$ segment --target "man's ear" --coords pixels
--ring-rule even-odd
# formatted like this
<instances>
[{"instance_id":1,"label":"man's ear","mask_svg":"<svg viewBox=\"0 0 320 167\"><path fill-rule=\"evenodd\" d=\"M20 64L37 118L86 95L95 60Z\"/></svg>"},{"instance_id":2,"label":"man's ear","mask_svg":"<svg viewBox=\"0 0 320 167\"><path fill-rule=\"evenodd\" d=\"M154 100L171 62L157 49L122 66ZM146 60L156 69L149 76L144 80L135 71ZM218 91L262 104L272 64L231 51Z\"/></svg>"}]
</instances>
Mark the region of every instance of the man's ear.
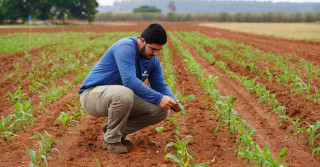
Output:
<instances>
[{"instance_id":1,"label":"man's ear","mask_svg":"<svg viewBox=\"0 0 320 167\"><path fill-rule=\"evenodd\" d=\"M144 43L145 43L145 39L144 38L140 38L141 42Z\"/></svg>"}]
</instances>

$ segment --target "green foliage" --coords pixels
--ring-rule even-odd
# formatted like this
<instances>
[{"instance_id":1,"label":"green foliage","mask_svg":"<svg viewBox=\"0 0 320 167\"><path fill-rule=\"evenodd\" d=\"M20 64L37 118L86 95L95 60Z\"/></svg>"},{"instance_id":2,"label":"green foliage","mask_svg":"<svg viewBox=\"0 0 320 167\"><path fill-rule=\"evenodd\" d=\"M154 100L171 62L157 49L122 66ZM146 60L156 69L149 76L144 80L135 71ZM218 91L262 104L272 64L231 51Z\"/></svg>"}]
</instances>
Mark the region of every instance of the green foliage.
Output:
<instances>
[{"instance_id":1,"label":"green foliage","mask_svg":"<svg viewBox=\"0 0 320 167\"><path fill-rule=\"evenodd\" d=\"M108 12L110 13L98 13L96 16L96 20L100 20L123 21L152 21L156 20L161 21L187 21L220 22L258 22L256 21L263 22L279 22L280 19L282 23L286 22L315 22L319 13L312 13L313 19L309 21L306 20L305 15L307 14L301 13L297 13L301 16L295 17L296 13L289 13L283 14L286 16L276 15L272 12L266 13L195 13L191 14L181 13L175 13L171 12L167 13L149 13L146 16L145 13L114 13ZM319 16L318 19L319 21Z\"/></svg>"},{"instance_id":2,"label":"green foliage","mask_svg":"<svg viewBox=\"0 0 320 167\"><path fill-rule=\"evenodd\" d=\"M92 22L96 13L99 12L95 9L99 6L96 0L79 0L75 1L71 0L45 0L41 1L23 0L3 0L0 4L1 14L1 24L3 19L8 19L13 21L17 21L18 19L22 19L23 21L27 21L29 15L31 15L33 20L35 18L41 20L45 20L52 19L56 16L59 20L62 16L64 21L65 14L71 18L84 19L89 21L87 22Z\"/></svg>"},{"instance_id":3,"label":"green foliage","mask_svg":"<svg viewBox=\"0 0 320 167\"><path fill-rule=\"evenodd\" d=\"M57 148L53 148L54 145L58 143L61 143L61 141L57 140L53 140L51 135L47 132L44 129L44 134L36 132L35 131L35 135L30 138L39 138L39 136L42 140L42 142L38 142L38 148L39 146L38 154L36 151L32 150L30 150L26 145L25 147L29 154L31 158L31 163L28 165L32 167L41 166L48 166L48 159L53 159L52 157L48 156L48 153L52 152L52 150L53 150L59 153L60 156L60 154L59 150ZM46 163L44 164L43 165L43 160Z\"/></svg>"},{"instance_id":4,"label":"green foliage","mask_svg":"<svg viewBox=\"0 0 320 167\"><path fill-rule=\"evenodd\" d=\"M305 122L308 126L307 128L303 128L303 133L305 134L306 138L305 143L306 141L307 145L311 145L311 146L313 150L318 146L320 146L319 142L318 144L315 143L318 137L319 139L320 135L320 131L319 133L320 126L320 122L318 119L317 122L313 125L312 125L307 122Z\"/></svg>"},{"instance_id":5,"label":"green foliage","mask_svg":"<svg viewBox=\"0 0 320 167\"><path fill-rule=\"evenodd\" d=\"M16 92L13 93L9 92L5 95L5 97L9 97L9 100L11 105L17 102L20 102L26 98L26 94L25 94L20 86L19 86L16 91Z\"/></svg>"},{"instance_id":6,"label":"green foliage","mask_svg":"<svg viewBox=\"0 0 320 167\"><path fill-rule=\"evenodd\" d=\"M229 131L229 137L232 132L236 142L235 144L235 148L238 148L238 154L248 158L248 162L251 164L256 164L262 166L263 163L267 166L276 166L284 164L285 166L285 163L281 161L281 158L286 155L287 151L286 147L281 153L280 153L276 161L272 158L269 146L262 150L260 148L257 143L253 141L251 136L257 131L249 126L245 120L243 120L242 116L236 113L233 109L236 98L234 97L231 98L222 96L219 91L214 88L218 80L218 77L209 76L208 79L205 78L202 71L199 66L193 58L191 54L182 47L179 39L172 35L174 34L170 32L168 33L178 50L185 60L190 71L201 81L204 92L209 95L212 101L211 105L217 112L216 116L216 120L221 120L215 131L219 130L222 127L226 127ZM241 77L235 73L226 69L224 69L229 75L234 77L237 81L242 82L242 78L245 80L247 85L255 86L255 79L248 81L246 77ZM192 39L189 35L184 34L184 36L176 32L175 34L186 41L191 40L194 42L187 42L190 44L196 43L198 41ZM233 55L219 49L220 54L230 58L235 59ZM234 45L229 43L224 46L228 48L232 49ZM170 155L175 160L179 159L175 156ZM200 41L208 41L202 37ZM198 37L202 35L198 33ZM248 87L248 89L252 89L252 87ZM250 160L254 160L251 163ZM274 95L272 98L276 97ZM276 101L273 101L272 104ZM201 51L200 49L197 51Z\"/></svg>"},{"instance_id":7,"label":"green foliage","mask_svg":"<svg viewBox=\"0 0 320 167\"><path fill-rule=\"evenodd\" d=\"M275 167L280 166L286 166L286 165L281 159L288 153L288 149L286 148L281 151L277 157L277 159L275 159L273 158L271 153L269 144L263 149L261 149L255 142L254 144L254 148L255 152L247 150L243 152L239 152L239 154L249 159L253 160L251 164L255 164L257 166L262 166L262 164L265 164L265 166Z\"/></svg>"},{"instance_id":8,"label":"green foliage","mask_svg":"<svg viewBox=\"0 0 320 167\"><path fill-rule=\"evenodd\" d=\"M65 133L67 124L67 120L69 120L70 125L71 124L73 120L72 117L64 112L61 112L58 118L54 121L54 125L59 124L57 123L61 122L63 127L62 132L63 133Z\"/></svg>"},{"instance_id":9,"label":"green foliage","mask_svg":"<svg viewBox=\"0 0 320 167\"><path fill-rule=\"evenodd\" d=\"M194 159L192 155L190 155L188 151L192 151L191 149L187 148L187 145L192 137L192 136L187 135L189 136L184 137L186 138L180 139L176 136L176 138L175 139L171 139L172 142L170 142L166 145L165 150L166 153L168 148L173 146L175 147L175 151L172 151L165 156L165 161L168 157L169 158L173 161L179 164L180 167L185 167L194 166L205 167L209 165L210 163L211 162L207 162L198 164L195 165ZM191 161L191 166L190 163L190 159Z\"/></svg>"},{"instance_id":10,"label":"green foliage","mask_svg":"<svg viewBox=\"0 0 320 167\"><path fill-rule=\"evenodd\" d=\"M156 6L152 6L144 5L146 6L141 6L137 8L133 9L133 13L161 13L161 10L155 7Z\"/></svg>"},{"instance_id":11,"label":"green foliage","mask_svg":"<svg viewBox=\"0 0 320 167\"><path fill-rule=\"evenodd\" d=\"M102 167L101 166L97 158L96 157L95 155L94 158L95 156L95 161L98 167Z\"/></svg>"},{"instance_id":12,"label":"green foliage","mask_svg":"<svg viewBox=\"0 0 320 167\"><path fill-rule=\"evenodd\" d=\"M164 128L162 127L156 127L156 130L158 133L164 130Z\"/></svg>"},{"instance_id":13,"label":"green foliage","mask_svg":"<svg viewBox=\"0 0 320 167\"><path fill-rule=\"evenodd\" d=\"M51 136L47 131L44 130L44 135L43 133L35 132L35 135L31 137L32 139L37 138L39 138L39 136L42 140L43 145L44 143L44 148L45 152L51 152L52 150L56 150L59 154L59 152L56 148L52 148L52 146L58 143L61 143L61 141L57 140L54 141L52 138L52 134Z\"/></svg>"}]
</instances>

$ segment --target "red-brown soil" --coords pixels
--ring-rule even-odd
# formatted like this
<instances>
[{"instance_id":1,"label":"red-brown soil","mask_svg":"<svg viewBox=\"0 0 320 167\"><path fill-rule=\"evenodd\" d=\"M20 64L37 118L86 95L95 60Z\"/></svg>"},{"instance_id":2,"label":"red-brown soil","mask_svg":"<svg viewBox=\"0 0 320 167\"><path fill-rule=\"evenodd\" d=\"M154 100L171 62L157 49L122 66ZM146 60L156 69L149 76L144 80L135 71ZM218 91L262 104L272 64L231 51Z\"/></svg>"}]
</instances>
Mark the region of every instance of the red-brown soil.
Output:
<instances>
[{"instance_id":1,"label":"red-brown soil","mask_svg":"<svg viewBox=\"0 0 320 167\"><path fill-rule=\"evenodd\" d=\"M54 140L59 140L63 143L55 146L60 151L62 158L54 151L50 154L55 160L49 160L49 166L96 166L95 157L102 166L179 166L169 160L164 160L165 153L166 139L175 137L172 133L174 126L168 126L168 120L141 130L128 136L133 140L134 146L129 149L130 153L121 155L109 153L100 147L103 140L103 134L101 127L106 118L95 118L85 114L75 128L69 127L66 134L61 133L62 125L53 125L54 120L59 116L60 112L69 112L66 104L72 104L68 101L73 98L80 86L80 83L73 91L68 93L59 100L46 108L46 112L36 116L35 124L29 128L19 131L12 144L0 143L0 166L27 166L30 162L30 157L26 151L25 146L38 152L38 139L29 139L36 132L41 132L45 130L52 135ZM195 94L196 99L189 101L185 104L187 115L186 119L180 118L181 131L180 136L192 135L198 140L192 139L188 146L192 150L196 163L211 161L214 157L216 161L209 166L248 166L244 159L238 158L236 153L233 149L234 143L228 136L228 132L223 129L217 132L213 132L218 124L213 121L213 112L207 102L208 97L202 91L199 83L195 77L189 74L185 62L170 42L169 47L173 54L173 63L176 67L177 90L185 89L185 94ZM233 96L237 97L235 109L253 127L258 131L254 138L260 146L264 146L267 141L270 145L274 157L285 147L289 149L289 154L283 159L289 166L320 166L320 160L312 157L310 147L301 145L298 138L293 138L291 133L286 129L281 128L274 117L268 118L269 111L263 105L258 103L256 98L248 92L238 83L212 65L208 63L190 47L185 46L194 56L196 61L206 70L206 74L212 74L220 78L216 87L225 96ZM196 23L162 23L167 30L198 31L212 37L224 38L247 44L264 51L268 51L285 56L295 54L299 57L319 65L320 42L299 41L247 34L218 29L197 26ZM124 31L135 31L140 32L149 23L141 23L128 26L86 26L50 28L33 28L31 32L43 32L52 33L64 31L74 31L81 32L86 31L101 32ZM0 29L0 33L29 32L29 28L11 28L9 29ZM286 97L291 97L283 89L274 87L272 91L280 91ZM158 133L154 130L159 126L163 126L165 131ZM7 103L1 103L1 108L8 108ZM13 60L7 61L4 59L9 67L11 62L17 62ZM65 78L70 80L75 76L69 75ZM306 108L302 114L309 116ZM2 92L7 92L7 88L1 87ZM1 74L1 82L6 75ZM290 103L283 100L282 105ZM231 61L229 66L234 66Z\"/></svg>"}]
</instances>

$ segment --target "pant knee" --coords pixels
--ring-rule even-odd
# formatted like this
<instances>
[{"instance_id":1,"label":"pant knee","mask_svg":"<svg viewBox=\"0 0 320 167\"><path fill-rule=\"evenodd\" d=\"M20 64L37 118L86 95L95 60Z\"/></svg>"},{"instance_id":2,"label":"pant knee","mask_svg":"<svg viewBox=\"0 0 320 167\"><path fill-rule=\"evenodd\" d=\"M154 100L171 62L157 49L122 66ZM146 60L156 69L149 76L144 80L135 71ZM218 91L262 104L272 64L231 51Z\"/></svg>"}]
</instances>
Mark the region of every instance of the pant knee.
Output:
<instances>
[{"instance_id":1,"label":"pant knee","mask_svg":"<svg viewBox=\"0 0 320 167\"><path fill-rule=\"evenodd\" d=\"M134 100L134 92L129 88L122 86L118 85L120 86L118 86L114 88L117 93L116 94L115 96L114 94L113 100L115 101L119 101L123 103L129 104L133 104Z\"/></svg>"},{"instance_id":2,"label":"pant knee","mask_svg":"<svg viewBox=\"0 0 320 167\"><path fill-rule=\"evenodd\" d=\"M156 118L155 119L156 123L160 122L166 119L166 117L167 119L170 113L170 110L165 110L159 107L160 108L156 111L158 112Z\"/></svg>"},{"instance_id":3,"label":"pant knee","mask_svg":"<svg viewBox=\"0 0 320 167\"><path fill-rule=\"evenodd\" d=\"M162 116L163 120L169 117L170 114L170 110L169 109L167 110L163 110L163 118Z\"/></svg>"}]
</instances>

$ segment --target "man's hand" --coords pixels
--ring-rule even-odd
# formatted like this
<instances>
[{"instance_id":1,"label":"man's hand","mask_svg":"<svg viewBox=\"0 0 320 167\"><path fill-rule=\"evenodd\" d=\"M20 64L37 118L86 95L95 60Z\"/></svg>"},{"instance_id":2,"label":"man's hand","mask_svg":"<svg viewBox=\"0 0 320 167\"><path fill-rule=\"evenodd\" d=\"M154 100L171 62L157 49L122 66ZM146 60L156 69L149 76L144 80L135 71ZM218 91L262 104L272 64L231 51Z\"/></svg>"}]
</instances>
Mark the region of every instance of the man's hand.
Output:
<instances>
[{"instance_id":1,"label":"man's hand","mask_svg":"<svg viewBox=\"0 0 320 167\"><path fill-rule=\"evenodd\" d=\"M174 107L171 108L173 108L175 112L180 112L181 110L180 106L177 102Z\"/></svg>"},{"instance_id":2,"label":"man's hand","mask_svg":"<svg viewBox=\"0 0 320 167\"><path fill-rule=\"evenodd\" d=\"M168 96L166 96L164 95L159 104L160 107L164 109L168 109L172 108L177 112L181 111L180 107L179 106L175 100Z\"/></svg>"}]
</instances>

